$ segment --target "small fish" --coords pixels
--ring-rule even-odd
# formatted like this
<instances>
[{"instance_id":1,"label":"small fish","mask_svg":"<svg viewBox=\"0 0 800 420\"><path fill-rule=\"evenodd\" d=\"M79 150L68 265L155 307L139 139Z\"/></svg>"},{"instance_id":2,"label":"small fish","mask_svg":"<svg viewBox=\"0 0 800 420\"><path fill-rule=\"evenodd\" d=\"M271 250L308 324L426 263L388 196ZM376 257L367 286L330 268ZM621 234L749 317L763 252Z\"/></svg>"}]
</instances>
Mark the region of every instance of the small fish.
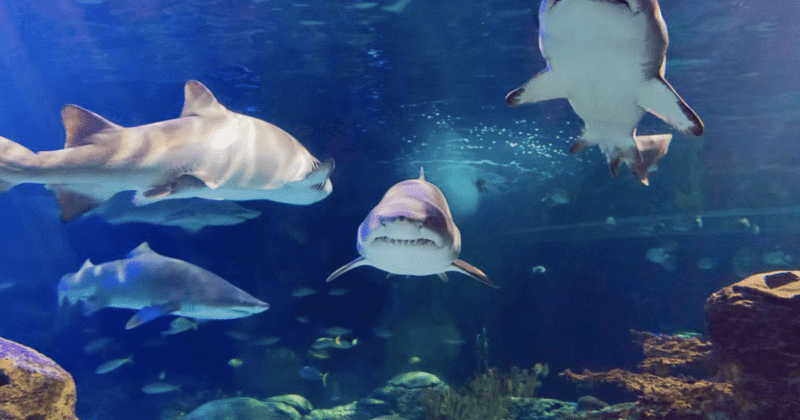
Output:
<instances>
[{"instance_id":1,"label":"small fish","mask_svg":"<svg viewBox=\"0 0 800 420\"><path fill-rule=\"evenodd\" d=\"M327 337L322 337L315 340L315 342L311 344L311 348L314 349L319 350L331 347L333 346L335 342L335 338Z\"/></svg>"},{"instance_id":2,"label":"small fish","mask_svg":"<svg viewBox=\"0 0 800 420\"><path fill-rule=\"evenodd\" d=\"M342 296L347 294L351 292L351 289L341 288L335 288L330 290L328 293L331 296Z\"/></svg>"},{"instance_id":3,"label":"small fish","mask_svg":"<svg viewBox=\"0 0 800 420\"><path fill-rule=\"evenodd\" d=\"M159 373L158 378L161 382L162 381L166 378L166 372L163 370Z\"/></svg>"},{"instance_id":4,"label":"small fish","mask_svg":"<svg viewBox=\"0 0 800 420\"><path fill-rule=\"evenodd\" d=\"M158 394L167 393L180 390L180 385L176 385L163 382L153 382L155 383L150 383L142 387L141 390L143 393L150 394Z\"/></svg>"},{"instance_id":5,"label":"small fish","mask_svg":"<svg viewBox=\"0 0 800 420\"><path fill-rule=\"evenodd\" d=\"M697 260L697 268L701 270L708 270L712 269L716 266L717 262L717 260L709 257L703 257Z\"/></svg>"},{"instance_id":6,"label":"small fish","mask_svg":"<svg viewBox=\"0 0 800 420\"><path fill-rule=\"evenodd\" d=\"M188 318L182 317L178 317L171 321L169 329L161 332L162 336L178 334L190 330L197 330L199 323L196 321Z\"/></svg>"},{"instance_id":7,"label":"small fish","mask_svg":"<svg viewBox=\"0 0 800 420\"><path fill-rule=\"evenodd\" d=\"M358 343L358 339L354 337L351 341L341 339L338 335L333 341L329 348L332 348L344 350L349 349L353 347Z\"/></svg>"},{"instance_id":8,"label":"small fish","mask_svg":"<svg viewBox=\"0 0 800 420\"><path fill-rule=\"evenodd\" d=\"M296 316L295 319L298 322L302 324L309 324L310 322L310 318L307 316Z\"/></svg>"},{"instance_id":9,"label":"small fish","mask_svg":"<svg viewBox=\"0 0 800 420\"><path fill-rule=\"evenodd\" d=\"M104 336L95 339L87 343L83 348L84 353L91 354L98 353L106 349L114 340L112 337Z\"/></svg>"},{"instance_id":10,"label":"small fish","mask_svg":"<svg viewBox=\"0 0 800 420\"><path fill-rule=\"evenodd\" d=\"M421 358L416 356L411 356L407 361L409 364L414 365L418 365L423 362Z\"/></svg>"},{"instance_id":11,"label":"small fish","mask_svg":"<svg viewBox=\"0 0 800 420\"><path fill-rule=\"evenodd\" d=\"M546 272L546 268L545 267L541 265L537 265L537 266L532 267L532 273L537 274L542 274Z\"/></svg>"},{"instance_id":12,"label":"small fish","mask_svg":"<svg viewBox=\"0 0 800 420\"><path fill-rule=\"evenodd\" d=\"M616 219L612 216L608 216L605 221L605 226L610 229L613 229L615 226L616 228L617 223Z\"/></svg>"},{"instance_id":13,"label":"small fish","mask_svg":"<svg viewBox=\"0 0 800 420\"><path fill-rule=\"evenodd\" d=\"M243 366L244 362L240 359L236 358L231 358L227 363L229 366L235 369L237 369Z\"/></svg>"},{"instance_id":14,"label":"small fish","mask_svg":"<svg viewBox=\"0 0 800 420\"><path fill-rule=\"evenodd\" d=\"M294 297L300 298L310 296L315 294L319 292L315 289L304 287L295 290L290 294Z\"/></svg>"},{"instance_id":15,"label":"small fish","mask_svg":"<svg viewBox=\"0 0 800 420\"><path fill-rule=\"evenodd\" d=\"M790 264L793 258L782 250L775 250L777 251L768 252L762 255L761 260L766 264L773 266L786 266Z\"/></svg>"},{"instance_id":16,"label":"small fish","mask_svg":"<svg viewBox=\"0 0 800 420\"><path fill-rule=\"evenodd\" d=\"M238 341L249 341L250 337L247 333L239 331L233 330L227 330L223 333L227 336Z\"/></svg>"},{"instance_id":17,"label":"small fish","mask_svg":"<svg viewBox=\"0 0 800 420\"><path fill-rule=\"evenodd\" d=\"M11 280L6 280L8 281L4 281L0 282L0 291L6 290L15 286L16 284L16 282Z\"/></svg>"},{"instance_id":18,"label":"small fish","mask_svg":"<svg viewBox=\"0 0 800 420\"><path fill-rule=\"evenodd\" d=\"M323 386L327 386L327 378L330 373L323 373L315 367L311 366L304 366L299 372L299 376L305 380L314 381L322 381Z\"/></svg>"},{"instance_id":19,"label":"small fish","mask_svg":"<svg viewBox=\"0 0 800 420\"><path fill-rule=\"evenodd\" d=\"M96 374L105 374L115 370L128 363L133 363L132 359L133 355L124 358L114 359L106 362L97 367L95 371Z\"/></svg>"},{"instance_id":20,"label":"small fish","mask_svg":"<svg viewBox=\"0 0 800 420\"><path fill-rule=\"evenodd\" d=\"M461 337L448 337L443 340L443 342L449 345L458 346L465 344L466 341Z\"/></svg>"},{"instance_id":21,"label":"small fish","mask_svg":"<svg viewBox=\"0 0 800 420\"><path fill-rule=\"evenodd\" d=\"M269 346L274 345L281 341L281 337L271 336L262 336L252 340L249 344L256 346Z\"/></svg>"},{"instance_id":22,"label":"small fish","mask_svg":"<svg viewBox=\"0 0 800 420\"><path fill-rule=\"evenodd\" d=\"M541 201L546 202L551 206L561 205L568 204L570 201L569 195L567 191L562 189L554 189L545 194Z\"/></svg>"},{"instance_id":23,"label":"small fish","mask_svg":"<svg viewBox=\"0 0 800 420\"><path fill-rule=\"evenodd\" d=\"M749 230L751 227L751 223L748 218L742 217L743 218L738 218L737 221L740 227L746 230Z\"/></svg>"},{"instance_id":24,"label":"small fish","mask_svg":"<svg viewBox=\"0 0 800 420\"><path fill-rule=\"evenodd\" d=\"M386 339L390 338L394 335L393 334L390 330L380 327L373 327L372 330L373 332L377 337Z\"/></svg>"},{"instance_id":25,"label":"small fish","mask_svg":"<svg viewBox=\"0 0 800 420\"><path fill-rule=\"evenodd\" d=\"M354 331L351 329L339 326L334 326L326 328L325 332L330 335L333 336L341 336L350 334Z\"/></svg>"},{"instance_id":26,"label":"small fish","mask_svg":"<svg viewBox=\"0 0 800 420\"><path fill-rule=\"evenodd\" d=\"M322 349L314 349L312 348L308 350L308 354L313 357L319 359L328 359L330 358L330 354L326 351Z\"/></svg>"}]
</instances>

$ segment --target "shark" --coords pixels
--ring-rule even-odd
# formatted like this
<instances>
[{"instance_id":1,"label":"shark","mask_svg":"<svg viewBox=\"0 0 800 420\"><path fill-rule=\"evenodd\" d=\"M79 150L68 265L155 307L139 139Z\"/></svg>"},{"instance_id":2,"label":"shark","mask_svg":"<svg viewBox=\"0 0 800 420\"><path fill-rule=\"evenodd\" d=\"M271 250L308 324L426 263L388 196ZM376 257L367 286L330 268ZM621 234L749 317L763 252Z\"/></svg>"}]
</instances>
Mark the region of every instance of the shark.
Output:
<instances>
[{"instance_id":1,"label":"shark","mask_svg":"<svg viewBox=\"0 0 800 420\"><path fill-rule=\"evenodd\" d=\"M495 288L499 288L481 270L458 258L461 248L460 232L453 220L447 201L439 188L424 179L424 171L421 167L419 178L402 181L389 188L377 206L373 208L359 227L357 237L357 249L360 256L332 273L325 281L330 282L351 269L361 266L371 266L392 274L415 276L437 275L442 281L447 281L446 272L460 272Z\"/></svg>"},{"instance_id":2,"label":"shark","mask_svg":"<svg viewBox=\"0 0 800 420\"><path fill-rule=\"evenodd\" d=\"M258 299L216 275L200 267L178 259L163 256L153 251L145 241L128 254L127 258L96 265L87 259L77 272L64 275L57 286L59 304L83 302L84 313L88 315L107 307L133 309L137 311L126 323L126 329L131 329L164 315L173 315L205 320L217 320L241 318L267 311L269 304Z\"/></svg>"},{"instance_id":3,"label":"shark","mask_svg":"<svg viewBox=\"0 0 800 420\"><path fill-rule=\"evenodd\" d=\"M55 192L61 211L62 221L74 219L121 191L135 191L133 202L138 206L162 200L193 197L218 200L270 200L283 203L303 205L315 203L327 197L332 191L330 175L334 167L333 159L319 161L298 140L280 128L260 119L230 111L217 101L212 92L199 81L189 80L184 87L185 101L179 118L133 127L123 127L76 105L66 105L61 111L66 134L65 148L60 150L35 152L11 140L0 137L0 192L22 183L44 184Z\"/></svg>"},{"instance_id":4,"label":"shark","mask_svg":"<svg viewBox=\"0 0 800 420\"><path fill-rule=\"evenodd\" d=\"M141 206L135 206L132 202L132 195L127 192L120 192L83 216L97 215L110 224L141 223L180 227L190 233L196 233L207 226L226 226L239 224L261 216L259 211L246 208L232 201L220 201L195 198L164 200Z\"/></svg>"},{"instance_id":5,"label":"shark","mask_svg":"<svg viewBox=\"0 0 800 420\"><path fill-rule=\"evenodd\" d=\"M539 48L548 65L523 85L506 95L506 104L513 106L566 98L585 125L582 136L571 147L572 154L596 144L606 156L612 176L616 178L623 161L642 184L649 185L648 175L667 151L672 138L672 134L636 135L636 127L647 111L686 135L702 136L704 132L704 124L664 77L668 36L667 27L656 0L542 0L539 10Z\"/></svg>"}]
</instances>

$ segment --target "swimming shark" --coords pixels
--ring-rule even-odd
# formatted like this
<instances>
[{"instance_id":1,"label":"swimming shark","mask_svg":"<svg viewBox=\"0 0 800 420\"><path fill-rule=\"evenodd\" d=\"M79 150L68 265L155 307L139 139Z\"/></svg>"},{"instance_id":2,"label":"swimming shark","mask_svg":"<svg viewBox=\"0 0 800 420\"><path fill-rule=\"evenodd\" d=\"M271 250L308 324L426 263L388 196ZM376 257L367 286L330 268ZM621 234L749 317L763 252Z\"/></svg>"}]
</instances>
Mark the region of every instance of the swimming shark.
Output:
<instances>
[{"instance_id":1,"label":"swimming shark","mask_svg":"<svg viewBox=\"0 0 800 420\"><path fill-rule=\"evenodd\" d=\"M189 233L196 233L206 226L225 226L239 224L251 219L259 217L261 213L241 206L231 201L223 201L194 198L165 200L142 206L135 206L132 202L132 195L127 192L122 192L105 201L84 216L98 215L109 224L144 223L180 227Z\"/></svg>"},{"instance_id":2,"label":"swimming shark","mask_svg":"<svg viewBox=\"0 0 800 420\"><path fill-rule=\"evenodd\" d=\"M185 101L179 118L133 127L122 127L76 105L66 105L61 112L66 134L65 149L34 153L25 147L0 136L0 192L22 183L45 184L56 193L63 220L72 220L120 191L134 190L134 204L141 205L165 199L194 197L221 200L268 200L293 204L311 204L328 196L333 189L329 178L334 166L332 158L321 162L287 132L267 122L227 110L201 82L190 80L184 85Z\"/></svg>"},{"instance_id":3,"label":"swimming shark","mask_svg":"<svg viewBox=\"0 0 800 420\"><path fill-rule=\"evenodd\" d=\"M376 207L372 209L358 229L357 250L361 256L332 273L325 281L330 282L349 270L364 265L372 266L392 274L421 276L437 275L444 281L448 281L445 272L453 271L468 275L494 288L498 287L479 269L462 260L457 259L461 248L461 240L460 233L453 220L446 200L440 189L424 179L424 170L420 169L420 178L403 181L390 187Z\"/></svg>"},{"instance_id":4,"label":"swimming shark","mask_svg":"<svg viewBox=\"0 0 800 420\"><path fill-rule=\"evenodd\" d=\"M665 59L668 42L667 28L656 0L542 0L539 11L539 46L548 66L522 86L509 93L506 98L507 105L514 106L565 97L586 126L582 136L569 150L574 153L597 144L607 158L612 176L616 177L623 161L642 183L648 185L648 172L667 153L672 134L636 136L636 126L646 112L653 114L684 134L699 136L705 131L702 121L677 93L665 78Z\"/></svg>"},{"instance_id":5,"label":"swimming shark","mask_svg":"<svg viewBox=\"0 0 800 420\"><path fill-rule=\"evenodd\" d=\"M174 315L198 319L213 320L242 318L265 311L270 305L254 297L209 271L184 261L163 256L152 251L146 241L130 252L125 259L94 265L87 259L77 272L63 276L57 288L59 304L83 302L84 312L88 315L106 307L134 309L138 311L127 321L126 330L165 315Z\"/></svg>"}]
</instances>

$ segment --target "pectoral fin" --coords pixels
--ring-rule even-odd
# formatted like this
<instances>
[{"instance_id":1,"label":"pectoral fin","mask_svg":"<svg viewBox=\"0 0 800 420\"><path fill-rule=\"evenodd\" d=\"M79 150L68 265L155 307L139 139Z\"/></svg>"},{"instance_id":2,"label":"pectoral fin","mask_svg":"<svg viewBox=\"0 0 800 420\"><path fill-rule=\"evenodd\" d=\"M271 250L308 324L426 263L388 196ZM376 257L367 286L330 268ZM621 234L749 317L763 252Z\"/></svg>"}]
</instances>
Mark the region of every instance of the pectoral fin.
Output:
<instances>
[{"instance_id":1,"label":"pectoral fin","mask_svg":"<svg viewBox=\"0 0 800 420\"><path fill-rule=\"evenodd\" d=\"M656 77L646 82L639 90L637 101L638 105L642 108L663 120L676 129L688 135L701 136L704 132L704 126L702 121L697 115L683 100L666 80L660 77Z\"/></svg>"},{"instance_id":2,"label":"pectoral fin","mask_svg":"<svg viewBox=\"0 0 800 420\"><path fill-rule=\"evenodd\" d=\"M137 191L133 199L133 203L137 205L141 205L148 204L166 198L171 195L194 189L209 188L207 184L202 180L192 175L186 174L182 174L161 184L154 186L147 190L143 191Z\"/></svg>"},{"instance_id":3,"label":"pectoral fin","mask_svg":"<svg viewBox=\"0 0 800 420\"><path fill-rule=\"evenodd\" d=\"M562 80L548 67L530 79L527 83L506 95L506 103L510 106L514 106L567 97L566 88Z\"/></svg>"},{"instance_id":4,"label":"pectoral fin","mask_svg":"<svg viewBox=\"0 0 800 420\"><path fill-rule=\"evenodd\" d=\"M456 271L474 278L495 289L499 289L499 287L490 280L481 270L462 260L457 259L453 262L452 266L447 271Z\"/></svg>"},{"instance_id":5,"label":"pectoral fin","mask_svg":"<svg viewBox=\"0 0 800 420\"><path fill-rule=\"evenodd\" d=\"M371 265L368 260L363 257L359 257L354 260L338 269L329 276L326 280L327 283L332 281L344 273L354 268L364 265Z\"/></svg>"},{"instance_id":6,"label":"pectoral fin","mask_svg":"<svg viewBox=\"0 0 800 420\"><path fill-rule=\"evenodd\" d=\"M437 275L442 282L444 283L448 283L449 281L448 277L447 277L446 273L438 273Z\"/></svg>"},{"instance_id":7,"label":"pectoral fin","mask_svg":"<svg viewBox=\"0 0 800 420\"><path fill-rule=\"evenodd\" d=\"M55 193L58 204L61 210L61 220L67 222L75 219L97 207L101 202L103 201L97 198L77 193L72 191L56 189Z\"/></svg>"},{"instance_id":8,"label":"pectoral fin","mask_svg":"<svg viewBox=\"0 0 800 420\"><path fill-rule=\"evenodd\" d=\"M130 318L126 324L126 329L131 329L162 316L167 315L180 309L180 305L179 302L169 302L164 304L145 307L140 310Z\"/></svg>"}]
</instances>

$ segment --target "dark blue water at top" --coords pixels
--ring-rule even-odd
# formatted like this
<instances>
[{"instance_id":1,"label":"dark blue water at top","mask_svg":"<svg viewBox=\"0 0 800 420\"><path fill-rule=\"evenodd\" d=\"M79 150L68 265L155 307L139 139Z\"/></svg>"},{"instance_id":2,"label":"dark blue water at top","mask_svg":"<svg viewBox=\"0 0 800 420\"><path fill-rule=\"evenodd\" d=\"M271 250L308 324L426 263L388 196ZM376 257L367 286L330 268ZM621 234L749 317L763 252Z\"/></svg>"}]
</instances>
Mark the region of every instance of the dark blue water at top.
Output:
<instances>
[{"instance_id":1,"label":"dark blue water at top","mask_svg":"<svg viewBox=\"0 0 800 420\"><path fill-rule=\"evenodd\" d=\"M98 0L0 1L0 134L36 151L63 148L62 105L72 102L126 127L178 117L186 79L199 79L231 110L264 119L289 131L316 156L336 159L332 196L307 207L268 202L242 203L262 215L241 225L205 228L195 235L179 228L141 224L111 225L96 216L62 224L53 196L41 186L20 185L0 197L0 281L12 285L0 292L0 336L40 349L72 373L78 385L78 416L85 419L160 418L162 412L186 411L219 396L301 393L318 406L331 406L359 398L394 375L409 369L429 370L458 386L478 371L475 337L487 328L490 365L504 369L547 361L552 371L636 366L641 356L628 335L629 328L660 332L703 331L702 305L708 294L752 272L796 266L800 205L800 81L795 72L800 66L800 5L783 0L758 5L740 1L664 2L661 7L671 33L666 77L707 123L703 139L676 136L646 188L624 171L615 181L596 147L571 156L568 148L583 126L566 102L558 101L510 109L502 98L546 65L537 48L537 3L529 1L409 2L402 11L384 10L396 2L260 1ZM89 317L57 308L55 286L62 275L76 271L87 257L98 263L119 259L145 240L158 252L204 267L272 305L266 313L236 321L210 321L193 331L162 338L172 318L160 319L130 331L123 330L131 311L109 308ZM326 286L324 279L335 269L356 257L355 238L358 225L391 184L417 176L420 167L448 198L463 239L461 258L484 270L502 288L496 291L455 273L446 285L435 278L389 278L374 268L359 268ZM307 355L308 345L335 324L352 329L360 344L322 361ZM543 395L571 400L584 393L554 375L544 380ZM160 395L142 394L141 386L156 381L162 371L166 381L181 385L180 392ZM335 388L301 378L298 371L309 364L327 373ZM102 362L134 354L134 362L104 376L93 372ZM279 344L265 348L231 336L240 333L281 337ZM645 134L672 131L656 118L646 117L638 130ZM101 352L87 354L83 346L101 336L114 339ZM596 395L614 402L627 397L612 389L599 389ZM300 286L321 291L304 299L290 296ZM342 296L327 295L334 286L353 290ZM376 326L393 332L390 340L375 335ZM452 334L464 343L442 343L442 334ZM563 190L567 204L547 199ZM230 359L241 359L246 370L229 366ZM667 255L657 263L647 255Z\"/></svg>"}]
</instances>

